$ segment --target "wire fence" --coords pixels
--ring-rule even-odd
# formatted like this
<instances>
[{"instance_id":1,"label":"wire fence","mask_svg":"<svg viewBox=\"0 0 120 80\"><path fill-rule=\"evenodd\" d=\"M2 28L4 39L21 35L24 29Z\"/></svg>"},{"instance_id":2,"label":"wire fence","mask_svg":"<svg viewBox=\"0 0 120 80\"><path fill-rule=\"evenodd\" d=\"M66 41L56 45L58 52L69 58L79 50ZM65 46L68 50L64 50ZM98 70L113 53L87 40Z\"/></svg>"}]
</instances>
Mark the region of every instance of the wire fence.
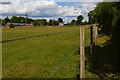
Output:
<instances>
[{"instance_id":1,"label":"wire fence","mask_svg":"<svg viewBox=\"0 0 120 80\"><path fill-rule=\"evenodd\" d=\"M8 42L13 41L26 39L39 37L47 36L57 34L69 32L76 31L80 29L75 29L73 30L65 31L52 33L40 35L34 36L23 37L23 38L12 39L0 41L0 43Z\"/></svg>"},{"instance_id":2,"label":"wire fence","mask_svg":"<svg viewBox=\"0 0 120 80\"><path fill-rule=\"evenodd\" d=\"M46 78L51 78L51 76L52 76L56 73L59 68L60 70L60 67L71 59L71 57L73 57L77 50L78 52L79 48L76 48L69 56L58 65L56 69L52 71L52 73ZM74 73L75 73L75 72L74 71Z\"/></svg>"},{"instance_id":3,"label":"wire fence","mask_svg":"<svg viewBox=\"0 0 120 80\"><path fill-rule=\"evenodd\" d=\"M78 51L81 49L77 47L73 52L72 51L70 55L69 55L60 63L59 64L47 77L47 79L52 78L56 73L65 63L69 62L72 57L73 57L76 52L80 53ZM34 36L30 36L16 39L12 39L8 40L0 41L0 43L8 42L13 41L26 39L38 37L47 36L57 34L65 33L74 31L78 31L80 29L73 29L75 30L64 31L52 33L40 35ZM74 71L71 73L71 76L74 76L76 79L77 77L76 74L77 76L77 71L81 71L79 70L80 68L80 64L78 63L80 62L76 63ZM84 28L87 29L91 29L89 28Z\"/></svg>"}]
</instances>

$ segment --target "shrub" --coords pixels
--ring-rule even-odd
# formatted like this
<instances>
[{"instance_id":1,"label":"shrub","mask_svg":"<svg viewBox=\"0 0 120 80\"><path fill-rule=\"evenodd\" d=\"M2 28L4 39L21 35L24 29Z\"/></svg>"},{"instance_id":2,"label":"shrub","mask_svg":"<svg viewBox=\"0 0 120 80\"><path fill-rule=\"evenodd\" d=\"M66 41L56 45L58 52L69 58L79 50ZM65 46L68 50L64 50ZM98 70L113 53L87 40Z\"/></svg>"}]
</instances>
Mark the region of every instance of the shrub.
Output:
<instances>
[{"instance_id":1,"label":"shrub","mask_svg":"<svg viewBox=\"0 0 120 80\"><path fill-rule=\"evenodd\" d=\"M10 28L15 28L15 25L14 24L10 24Z\"/></svg>"}]
</instances>

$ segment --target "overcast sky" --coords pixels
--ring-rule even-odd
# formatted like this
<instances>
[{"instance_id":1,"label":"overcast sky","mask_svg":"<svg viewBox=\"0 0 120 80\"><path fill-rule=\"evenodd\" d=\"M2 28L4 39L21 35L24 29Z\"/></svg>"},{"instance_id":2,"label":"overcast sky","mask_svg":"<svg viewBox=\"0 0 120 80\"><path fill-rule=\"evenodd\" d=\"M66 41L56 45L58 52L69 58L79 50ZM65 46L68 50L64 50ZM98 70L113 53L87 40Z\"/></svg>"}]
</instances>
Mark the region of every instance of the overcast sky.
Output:
<instances>
[{"instance_id":1,"label":"overcast sky","mask_svg":"<svg viewBox=\"0 0 120 80\"><path fill-rule=\"evenodd\" d=\"M84 16L84 20L88 20L87 18L87 14L95 7L95 3L79 3L82 2L92 2L93 0L54 0L56 1L50 0L0 0L2 2L12 2L11 4L7 5L1 5L0 3L0 12L3 12L1 13L0 14L1 19L3 16L3 18L7 16L25 16L26 12L28 15L28 17L37 18L44 18L48 19L52 18L56 18L56 19L60 17L65 18L63 19L67 21L65 22L69 22L73 19L76 19L78 15L82 15ZM49 1L47 2L37 2L39 1ZM67 2L65 3L57 3L59 2ZM26 1L26 3L23 3L23 1ZM101 1L99 0L94 0L95 1ZM75 2L73 3L68 3L70 2Z\"/></svg>"}]
</instances>

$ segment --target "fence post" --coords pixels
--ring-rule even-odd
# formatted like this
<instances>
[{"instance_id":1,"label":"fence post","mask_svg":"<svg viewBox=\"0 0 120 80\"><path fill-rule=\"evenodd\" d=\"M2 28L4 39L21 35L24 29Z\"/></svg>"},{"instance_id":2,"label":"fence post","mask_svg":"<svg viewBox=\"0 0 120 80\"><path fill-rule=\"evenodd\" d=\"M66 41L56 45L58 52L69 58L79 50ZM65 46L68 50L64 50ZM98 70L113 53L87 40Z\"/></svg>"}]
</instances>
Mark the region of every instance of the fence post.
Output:
<instances>
[{"instance_id":1,"label":"fence post","mask_svg":"<svg viewBox=\"0 0 120 80\"><path fill-rule=\"evenodd\" d=\"M84 27L80 27L80 79L83 80L84 80L85 76L85 57L84 44Z\"/></svg>"},{"instance_id":2,"label":"fence post","mask_svg":"<svg viewBox=\"0 0 120 80\"><path fill-rule=\"evenodd\" d=\"M98 28L95 24L94 26L94 40L96 40L98 33Z\"/></svg>"},{"instance_id":3,"label":"fence post","mask_svg":"<svg viewBox=\"0 0 120 80\"><path fill-rule=\"evenodd\" d=\"M93 26L94 25L90 26L90 54L92 54L93 44L94 44L93 41Z\"/></svg>"}]
</instances>

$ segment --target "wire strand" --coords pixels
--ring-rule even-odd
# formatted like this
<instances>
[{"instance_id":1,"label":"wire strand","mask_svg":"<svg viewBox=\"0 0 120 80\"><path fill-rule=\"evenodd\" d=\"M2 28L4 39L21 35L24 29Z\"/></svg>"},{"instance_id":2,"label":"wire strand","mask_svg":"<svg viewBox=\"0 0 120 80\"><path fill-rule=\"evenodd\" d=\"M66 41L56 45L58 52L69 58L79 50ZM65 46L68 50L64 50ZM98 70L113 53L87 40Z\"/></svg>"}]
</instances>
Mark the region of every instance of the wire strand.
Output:
<instances>
[{"instance_id":1,"label":"wire strand","mask_svg":"<svg viewBox=\"0 0 120 80\"><path fill-rule=\"evenodd\" d=\"M75 49L75 51L71 52L73 53L69 55L71 56L69 56L61 63L60 64L48 77L46 78L50 78L61 66L69 60L78 49L79 48Z\"/></svg>"}]
</instances>

